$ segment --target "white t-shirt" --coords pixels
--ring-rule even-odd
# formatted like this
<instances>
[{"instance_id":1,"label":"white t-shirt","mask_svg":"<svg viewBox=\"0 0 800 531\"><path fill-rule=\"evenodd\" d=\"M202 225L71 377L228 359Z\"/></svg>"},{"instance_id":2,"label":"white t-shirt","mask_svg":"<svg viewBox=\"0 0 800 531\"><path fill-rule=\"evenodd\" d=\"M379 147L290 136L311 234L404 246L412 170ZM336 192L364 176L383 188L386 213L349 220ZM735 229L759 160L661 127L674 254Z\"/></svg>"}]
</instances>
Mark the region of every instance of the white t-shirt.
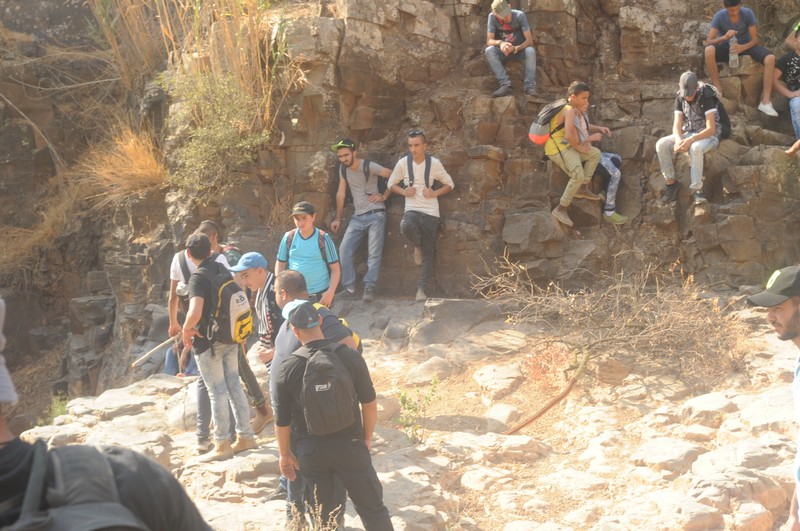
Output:
<instances>
[{"instance_id":1,"label":"white t-shirt","mask_svg":"<svg viewBox=\"0 0 800 531\"><path fill-rule=\"evenodd\" d=\"M405 211L418 211L436 217L440 217L438 197L428 198L424 197L423 192L425 185L425 159L420 165L412 161L414 176L414 185L416 192L414 197L405 196ZM451 177L446 171L439 159L431 156L431 165L429 179L431 186L435 180L454 189L454 183ZM405 185L409 185L407 157L402 157L397 163L388 181L388 187L403 181Z\"/></svg>"},{"instance_id":2,"label":"white t-shirt","mask_svg":"<svg viewBox=\"0 0 800 531\"><path fill-rule=\"evenodd\" d=\"M174 254L170 268L170 280L181 282L188 285L188 279L185 279L183 273L179 260L179 255L185 252L185 249ZM219 254L215 261L222 264L227 268L229 268L229 263L223 254ZM186 264L187 262L188 270L190 275L197 270L197 266L187 257Z\"/></svg>"}]
</instances>

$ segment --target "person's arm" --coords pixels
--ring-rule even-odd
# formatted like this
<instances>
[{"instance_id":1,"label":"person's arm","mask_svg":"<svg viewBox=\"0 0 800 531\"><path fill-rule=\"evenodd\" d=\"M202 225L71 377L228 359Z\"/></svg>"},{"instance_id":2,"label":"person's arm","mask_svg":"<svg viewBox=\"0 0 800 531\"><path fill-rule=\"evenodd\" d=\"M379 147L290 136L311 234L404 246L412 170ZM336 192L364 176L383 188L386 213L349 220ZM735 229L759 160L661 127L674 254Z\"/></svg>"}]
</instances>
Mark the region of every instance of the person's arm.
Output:
<instances>
[{"instance_id":1,"label":"person's arm","mask_svg":"<svg viewBox=\"0 0 800 531\"><path fill-rule=\"evenodd\" d=\"M364 442L369 450L371 447L372 439L377 421L377 399L370 402L361 404L363 431L363 436Z\"/></svg>"},{"instance_id":2,"label":"person's arm","mask_svg":"<svg viewBox=\"0 0 800 531\"><path fill-rule=\"evenodd\" d=\"M740 43L735 46L731 46L731 52L739 53L740 54L745 51L750 49L759 44L760 40L757 27L754 23L748 27L748 31L750 35L750 41L744 44Z\"/></svg>"},{"instance_id":3,"label":"person's arm","mask_svg":"<svg viewBox=\"0 0 800 531\"><path fill-rule=\"evenodd\" d=\"M688 151L692 144L697 141L713 136L716 132L716 110L712 110L705 113L706 126L704 129L685 138L676 143L675 152L684 152Z\"/></svg>"},{"instance_id":4,"label":"person's arm","mask_svg":"<svg viewBox=\"0 0 800 531\"><path fill-rule=\"evenodd\" d=\"M188 314L186 316L182 330L182 340L185 345L191 345L194 337L196 336L203 337L196 328L195 328L201 318L202 314L204 299L198 296L194 296L190 298Z\"/></svg>"},{"instance_id":5,"label":"person's arm","mask_svg":"<svg viewBox=\"0 0 800 531\"><path fill-rule=\"evenodd\" d=\"M300 467L296 457L291 450L290 444L291 430L291 426L278 426L276 423L275 428L276 439L278 443L279 455L279 466L282 475L291 481L296 480L296 472Z\"/></svg>"},{"instance_id":6,"label":"person's arm","mask_svg":"<svg viewBox=\"0 0 800 531\"><path fill-rule=\"evenodd\" d=\"M373 203L382 202L386 202L391 195L392 191L387 185L387 190L382 194L378 193L369 195L368 200ZM377 173L379 179L384 178L388 179L391 175L392 171L387 168L382 167Z\"/></svg>"},{"instance_id":7,"label":"person's arm","mask_svg":"<svg viewBox=\"0 0 800 531\"><path fill-rule=\"evenodd\" d=\"M4 299L0 298L0 353L4 350L6 343L6 338L3 331L4 326L5 314L6 308Z\"/></svg>"},{"instance_id":8,"label":"person's arm","mask_svg":"<svg viewBox=\"0 0 800 531\"><path fill-rule=\"evenodd\" d=\"M276 277L281 272L288 268L287 267L289 257L288 253L287 238L288 233L283 236L283 237L279 245L275 263L275 271L274 273Z\"/></svg>"},{"instance_id":9,"label":"person's arm","mask_svg":"<svg viewBox=\"0 0 800 531\"><path fill-rule=\"evenodd\" d=\"M174 337L175 335L180 333L181 329L180 323L178 322L179 298L176 292L178 281L176 280L170 280L170 288L168 296L168 303L169 325L168 333L170 337Z\"/></svg>"},{"instance_id":10,"label":"person's arm","mask_svg":"<svg viewBox=\"0 0 800 531\"><path fill-rule=\"evenodd\" d=\"M406 164L406 158L404 157L399 160L391 174L391 175L387 184L387 188L396 194L407 197L414 197L416 194L416 187L408 186L404 188L398 185L402 181L403 181L406 176L406 170L402 167Z\"/></svg>"},{"instance_id":11,"label":"person's arm","mask_svg":"<svg viewBox=\"0 0 800 531\"><path fill-rule=\"evenodd\" d=\"M337 233L341 225L341 218L346 196L347 182L345 179L340 176L339 179L339 183L336 195L336 215L334 219L330 224L330 228L333 233Z\"/></svg>"},{"instance_id":12,"label":"person's arm","mask_svg":"<svg viewBox=\"0 0 800 531\"><path fill-rule=\"evenodd\" d=\"M588 128L589 132L592 133L590 132L600 133L601 135L605 135L611 137L611 132L609 128L607 127L590 124Z\"/></svg>"},{"instance_id":13,"label":"person's arm","mask_svg":"<svg viewBox=\"0 0 800 531\"><path fill-rule=\"evenodd\" d=\"M518 45L513 48L513 53L518 53L522 51L528 47L533 47L534 43L531 30L529 28L527 31L523 31L523 35L525 38L524 42Z\"/></svg>"},{"instance_id":14,"label":"person's arm","mask_svg":"<svg viewBox=\"0 0 800 531\"><path fill-rule=\"evenodd\" d=\"M341 277L341 270L339 262L327 264L330 270L330 277L329 286L320 299L320 303L328 307L332 306L333 299Z\"/></svg>"},{"instance_id":15,"label":"person's arm","mask_svg":"<svg viewBox=\"0 0 800 531\"><path fill-rule=\"evenodd\" d=\"M683 112L675 112L674 117L672 133L675 138L678 143L681 139L684 119Z\"/></svg>"},{"instance_id":16,"label":"person's arm","mask_svg":"<svg viewBox=\"0 0 800 531\"><path fill-rule=\"evenodd\" d=\"M789 515L786 526L784 527L785 531L800 531L800 516L798 515L797 484L795 484L795 488L791 499Z\"/></svg>"}]
</instances>

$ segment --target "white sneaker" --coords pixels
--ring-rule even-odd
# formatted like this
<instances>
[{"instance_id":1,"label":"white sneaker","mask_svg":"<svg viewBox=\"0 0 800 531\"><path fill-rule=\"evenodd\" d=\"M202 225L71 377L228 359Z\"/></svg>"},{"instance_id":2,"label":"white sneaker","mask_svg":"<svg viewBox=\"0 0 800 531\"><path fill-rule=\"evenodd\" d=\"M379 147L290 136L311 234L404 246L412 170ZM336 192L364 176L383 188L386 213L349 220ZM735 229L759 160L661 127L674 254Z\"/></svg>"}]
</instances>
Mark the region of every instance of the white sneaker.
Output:
<instances>
[{"instance_id":1,"label":"white sneaker","mask_svg":"<svg viewBox=\"0 0 800 531\"><path fill-rule=\"evenodd\" d=\"M775 110L771 102L768 103L760 103L758 106L758 110L763 113L769 116L776 117L779 115Z\"/></svg>"}]
</instances>

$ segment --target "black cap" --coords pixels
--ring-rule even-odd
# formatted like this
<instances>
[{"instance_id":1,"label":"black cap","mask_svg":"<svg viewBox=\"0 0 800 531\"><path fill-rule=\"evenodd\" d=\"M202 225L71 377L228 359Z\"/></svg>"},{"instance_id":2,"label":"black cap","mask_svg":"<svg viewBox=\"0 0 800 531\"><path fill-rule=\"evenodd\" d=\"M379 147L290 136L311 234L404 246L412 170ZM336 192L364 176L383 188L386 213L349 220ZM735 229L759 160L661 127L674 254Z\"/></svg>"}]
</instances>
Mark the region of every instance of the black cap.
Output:
<instances>
[{"instance_id":1,"label":"black cap","mask_svg":"<svg viewBox=\"0 0 800 531\"><path fill-rule=\"evenodd\" d=\"M791 266L774 272L767 283L765 291L752 296L748 297L747 301L751 306L773 307L781 304L793 296L800 296L800 266Z\"/></svg>"},{"instance_id":2,"label":"black cap","mask_svg":"<svg viewBox=\"0 0 800 531\"><path fill-rule=\"evenodd\" d=\"M309 202L305 201L301 201L294 205L292 211L292 216L302 214L315 215L315 209L313 205Z\"/></svg>"},{"instance_id":3,"label":"black cap","mask_svg":"<svg viewBox=\"0 0 800 531\"><path fill-rule=\"evenodd\" d=\"M348 138L343 138L334 143L331 147L331 151L335 152L341 148L347 148L355 152L357 146L355 142Z\"/></svg>"},{"instance_id":4,"label":"black cap","mask_svg":"<svg viewBox=\"0 0 800 531\"><path fill-rule=\"evenodd\" d=\"M320 315L318 311L311 302L305 301L300 302L293 308L286 312L289 323L296 328L305 329L309 329L313 328L319 324ZM288 306L296 301L292 301L286 305Z\"/></svg>"},{"instance_id":5,"label":"black cap","mask_svg":"<svg viewBox=\"0 0 800 531\"><path fill-rule=\"evenodd\" d=\"M196 259L205 259L210 255L211 247L209 238L204 233L196 232L189 236L186 242L186 248L191 256Z\"/></svg>"},{"instance_id":6,"label":"black cap","mask_svg":"<svg viewBox=\"0 0 800 531\"><path fill-rule=\"evenodd\" d=\"M681 75L679 83L679 96L682 98L693 97L697 91L698 81L697 75L694 72L688 71Z\"/></svg>"}]
</instances>

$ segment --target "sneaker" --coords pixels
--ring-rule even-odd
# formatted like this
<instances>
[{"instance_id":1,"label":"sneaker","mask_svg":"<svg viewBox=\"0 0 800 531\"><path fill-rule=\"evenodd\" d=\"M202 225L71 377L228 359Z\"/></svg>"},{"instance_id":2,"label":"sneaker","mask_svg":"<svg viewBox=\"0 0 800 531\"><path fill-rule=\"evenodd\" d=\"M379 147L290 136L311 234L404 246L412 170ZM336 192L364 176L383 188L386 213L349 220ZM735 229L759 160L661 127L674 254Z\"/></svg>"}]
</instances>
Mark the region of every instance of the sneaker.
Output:
<instances>
[{"instance_id":1,"label":"sneaker","mask_svg":"<svg viewBox=\"0 0 800 531\"><path fill-rule=\"evenodd\" d=\"M778 115L773 106L771 102L767 103L760 103L758 106L758 110L763 113L769 116L773 117L777 117Z\"/></svg>"},{"instance_id":2,"label":"sneaker","mask_svg":"<svg viewBox=\"0 0 800 531\"><path fill-rule=\"evenodd\" d=\"M256 448L257 444L254 437L237 437L236 441L231 447L233 454Z\"/></svg>"},{"instance_id":3,"label":"sneaker","mask_svg":"<svg viewBox=\"0 0 800 531\"><path fill-rule=\"evenodd\" d=\"M286 500L287 496L287 490L280 485L277 488L266 496L266 501Z\"/></svg>"},{"instance_id":4,"label":"sneaker","mask_svg":"<svg viewBox=\"0 0 800 531\"><path fill-rule=\"evenodd\" d=\"M354 290L351 290L348 288L342 290L335 295L335 299L342 300L355 300L357 297Z\"/></svg>"},{"instance_id":5,"label":"sneaker","mask_svg":"<svg viewBox=\"0 0 800 531\"><path fill-rule=\"evenodd\" d=\"M676 181L672 184L668 184L662 194L661 201L662 204L668 204L674 202L677 198L679 189L681 185L680 181Z\"/></svg>"},{"instance_id":6,"label":"sneaker","mask_svg":"<svg viewBox=\"0 0 800 531\"><path fill-rule=\"evenodd\" d=\"M427 296L425 292L422 288L419 288L416 293L415 300L417 302L423 302L427 300Z\"/></svg>"},{"instance_id":7,"label":"sneaker","mask_svg":"<svg viewBox=\"0 0 800 531\"><path fill-rule=\"evenodd\" d=\"M609 223L620 225L627 223L629 219L627 216L622 215L617 212L615 212L610 215L603 214L603 220Z\"/></svg>"},{"instance_id":8,"label":"sneaker","mask_svg":"<svg viewBox=\"0 0 800 531\"><path fill-rule=\"evenodd\" d=\"M422 252L421 247L415 247L414 250L414 262L417 266L421 266L422 262Z\"/></svg>"},{"instance_id":9,"label":"sneaker","mask_svg":"<svg viewBox=\"0 0 800 531\"><path fill-rule=\"evenodd\" d=\"M600 195L595 193L590 190L587 185L582 185L575 194L574 198L579 198L586 199L594 201L602 201L605 199Z\"/></svg>"},{"instance_id":10,"label":"sneaker","mask_svg":"<svg viewBox=\"0 0 800 531\"><path fill-rule=\"evenodd\" d=\"M559 222L572 228L573 223L567 214L567 212L559 209L557 206L551 213L552 217Z\"/></svg>"},{"instance_id":11,"label":"sneaker","mask_svg":"<svg viewBox=\"0 0 800 531\"><path fill-rule=\"evenodd\" d=\"M212 449L214 445L213 444L209 437L199 437L196 444L195 449L198 454L202 454L206 453Z\"/></svg>"},{"instance_id":12,"label":"sneaker","mask_svg":"<svg viewBox=\"0 0 800 531\"><path fill-rule=\"evenodd\" d=\"M259 411L256 412L256 417L251 420L251 428L254 434L258 434L273 420L274 416L271 411L272 410L267 409L268 414L266 416Z\"/></svg>"},{"instance_id":13,"label":"sneaker","mask_svg":"<svg viewBox=\"0 0 800 531\"><path fill-rule=\"evenodd\" d=\"M363 292L362 301L366 302L370 302L374 299L374 295L373 288L369 286L366 286Z\"/></svg>"},{"instance_id":14,"label":"sneaker","mask_svg":"<svg viewBox=\"0 0 800 531\"><path fill-rule=\"evenodd\" d=\"M693 199L695 205L699 205L708 203L708 200L703 196L702 192L698 191L694 191L692 195Z\"/></svg>"},{"instance_id":15,"label":"sneaker","mask_svg":"<svg viewBox=\"0 0 800 531\"><path fill-rule=\"evenodd\" d=\"M529 96L535 97L537 94L536 89L534 88L526 88L525 91L525 93Z\"/></svg>"},{"instance_id":16,"label":"sneaker","mask_svg":"<svg viewBox=\"0 0 800 531\"><path fill-rule=\"evenodd\" d=\"M502 86L492 93L492 97L500 97L512 95L513 91L509 85L502 85Z\"/></svg>"}]
</instances>

